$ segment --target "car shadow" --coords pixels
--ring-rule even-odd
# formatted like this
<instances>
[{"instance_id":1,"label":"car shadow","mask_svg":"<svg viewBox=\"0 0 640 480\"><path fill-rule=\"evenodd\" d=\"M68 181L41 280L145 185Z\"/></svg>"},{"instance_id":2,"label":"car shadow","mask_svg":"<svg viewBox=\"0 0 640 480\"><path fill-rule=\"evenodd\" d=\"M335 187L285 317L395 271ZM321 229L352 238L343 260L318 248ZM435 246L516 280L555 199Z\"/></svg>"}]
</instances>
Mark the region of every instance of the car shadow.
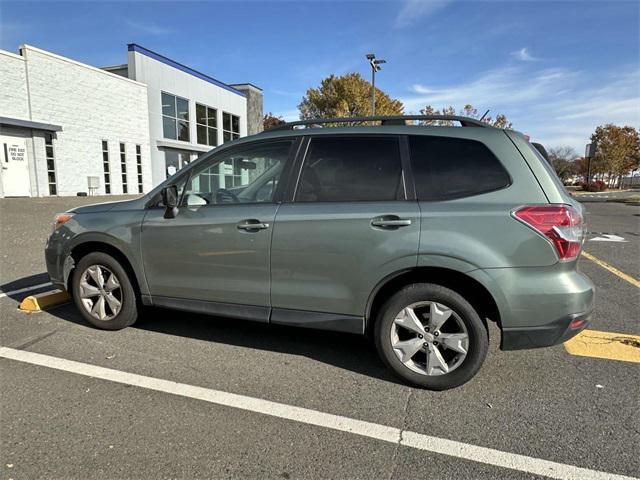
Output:
<instances>
[{"instance_id":1,"label":"car shadow","mask_svg":"<svg viewBox=\"0 0 640 480\"><path fill-rule=\"evenodd\" d=\"M302 356L343 369L374 378L398 384L403 384L385 366L378 356L374 346L366 337L352 334L284 326L157 308L145 307L136 323L131 327L155 333L280 353ZM63 320L90 327L76 310L72 303L65 306L53 309L49 313Z\"/></svg>"},{"instance_id":2,"label":"car shadow","mask_svg":"<svg viewBox=\"0 0 640 480\"><path fill-rule=\"evenodd\" d=\"M8 293L38 285L45 284L49 284L50 280L47 272L36 274L6 282L0 285L0 293ZM48 285L38 289L30 290L25 292L13 293L6 295L7 297L20 302L24 297L40 291L50 290L55 287Z\"/></svg>"}]
</instances>

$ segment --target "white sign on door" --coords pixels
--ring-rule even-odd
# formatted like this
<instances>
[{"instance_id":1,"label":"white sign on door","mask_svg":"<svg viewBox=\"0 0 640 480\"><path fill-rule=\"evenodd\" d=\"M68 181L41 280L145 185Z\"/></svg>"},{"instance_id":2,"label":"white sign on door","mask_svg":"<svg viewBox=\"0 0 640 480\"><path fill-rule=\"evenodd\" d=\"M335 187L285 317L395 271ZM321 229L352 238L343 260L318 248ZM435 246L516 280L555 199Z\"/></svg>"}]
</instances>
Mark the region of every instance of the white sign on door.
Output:
<instances>
[{"instance_id":1,"label":"white sign on door","mask_svg":"<svg viewBox=\"0 0 640 480\"><path fill-rule=\"evenodd\" d=\"M15 196L30 196L30 186L29 169L26 145L26 140L22 138L4 136L0 136L0 148L2 175L2 181L4 196L8 197Z\"/></svg>"}]
</instances>

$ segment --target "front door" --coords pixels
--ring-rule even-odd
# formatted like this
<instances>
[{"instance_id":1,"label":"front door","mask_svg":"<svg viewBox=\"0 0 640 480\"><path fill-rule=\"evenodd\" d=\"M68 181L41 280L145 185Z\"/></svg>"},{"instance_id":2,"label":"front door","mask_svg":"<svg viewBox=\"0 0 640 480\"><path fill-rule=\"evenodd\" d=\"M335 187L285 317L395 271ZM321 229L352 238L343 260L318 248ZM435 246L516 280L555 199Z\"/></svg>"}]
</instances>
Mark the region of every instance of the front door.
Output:
<instances>
[{"instance_id":1,"label":"front door","mask_svg":"<svg viewBox=\"0 0 640 480\"><path fill-rule=\"evenodd\" d=\"M182 194L181 206L176 218L164 219L164 207L151 208L145 216L142 233L142 253L147 280L151 295L155 297L255 306L262 320L267 321L270 304L270 245L276 211L279 180L290 153L293 140L254 143L228 152L223 151L183 174L176 182Z\"/></svg>"},{"instance_id":2,"label":"front door","mask_svg":"<svg viewBox=\"0 0 640 480\"><path fill-rule=\"evenodd\" d=\"M4 136L0 136L0 144L2 151L2 177L3 191L5 196L9 197L30 196L30 182L28 160L26 146L26 140L23 138Z\"/></svg>"},{"instance_id":3,"label":"front door","mask_svg":"<svg viewBox=\"0 0 640 480\"><path fill-rule=\"evenodd\" d=\"M379 281L388 275L416 265L419 241L420 219L418 203L406 193L398 136L329 136L323 135L311 139L293 201L282 205L277 213L272 246L272 298L273 318L277 317L279 309L296 310L363 317L370 294Z\"/></svg>"}]
</instances>

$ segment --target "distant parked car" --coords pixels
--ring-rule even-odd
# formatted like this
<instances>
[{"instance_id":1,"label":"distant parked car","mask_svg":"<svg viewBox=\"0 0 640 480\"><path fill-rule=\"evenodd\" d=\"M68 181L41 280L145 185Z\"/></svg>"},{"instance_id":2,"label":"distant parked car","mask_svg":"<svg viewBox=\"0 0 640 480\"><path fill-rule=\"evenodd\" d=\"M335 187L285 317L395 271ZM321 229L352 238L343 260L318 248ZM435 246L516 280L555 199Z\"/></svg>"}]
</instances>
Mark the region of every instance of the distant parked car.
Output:
<instances>
[{"instance_id":1,"label":"distant parked car","mask_svg":"<svg viewBox=\"0 0 640 480\"><path fill-rule=\"evenodd\" d=\"M566 341L586 326L593 306L593 285L576 267L585 232L582 206L570 197L548 163L521 133L495 128L465 117L414 116L318 120L288 124L226 144L206 154L139 199L80 207L58 216L44 253L52 283L70 292L85 320L100 328L115 330L134 324L142 304L257 321L371 335L386 365L411 385L438 390L460 386L478 373L488 351L488 321L495 322L501 331L500 345L503 350L543 347ZM458 121L463 128L403 124L409 119ZM342 122L366 122L359 127L301 128Z\"/></svg>"}]
</instances>

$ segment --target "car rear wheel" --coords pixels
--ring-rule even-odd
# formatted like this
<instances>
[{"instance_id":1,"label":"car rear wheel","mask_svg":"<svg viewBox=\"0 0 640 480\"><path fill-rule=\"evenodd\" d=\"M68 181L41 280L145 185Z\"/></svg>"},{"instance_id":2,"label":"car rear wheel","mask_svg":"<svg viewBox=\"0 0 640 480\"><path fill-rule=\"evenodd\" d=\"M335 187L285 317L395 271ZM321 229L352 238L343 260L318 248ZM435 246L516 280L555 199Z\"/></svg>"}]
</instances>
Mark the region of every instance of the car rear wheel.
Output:
<instances>
[{"instance_id":1,"label":"car rear wheel","mask_svg":"<svg viewBox=\"0 0 640 480\"><path fill-rule=\"evenodd\" d=\"M412 284L395 293L384 305L379 312L375 327L376 348L386 365L411 385L433 390L443 390L456 387L469 381L479 370L486 356L488 348L488 336L486 327L475 310L462 296L450 289L434 284Z\"/></svg>"},{"instance_id":2,"label":"car rear wheel","mask_svg":"<svg viewBox=\"0 0 640 480\"><path fill-rule=\"evenodd\" d=\"M128 275L118 261L106 253L96 252L87 255L81 259L76 266L72 280L72 292L75 304L84 318L93 325L99 328L109 330L116 330L124 328L132 324L136 321L138 313L138 300Z\"/></svg>"}]
</instances>

